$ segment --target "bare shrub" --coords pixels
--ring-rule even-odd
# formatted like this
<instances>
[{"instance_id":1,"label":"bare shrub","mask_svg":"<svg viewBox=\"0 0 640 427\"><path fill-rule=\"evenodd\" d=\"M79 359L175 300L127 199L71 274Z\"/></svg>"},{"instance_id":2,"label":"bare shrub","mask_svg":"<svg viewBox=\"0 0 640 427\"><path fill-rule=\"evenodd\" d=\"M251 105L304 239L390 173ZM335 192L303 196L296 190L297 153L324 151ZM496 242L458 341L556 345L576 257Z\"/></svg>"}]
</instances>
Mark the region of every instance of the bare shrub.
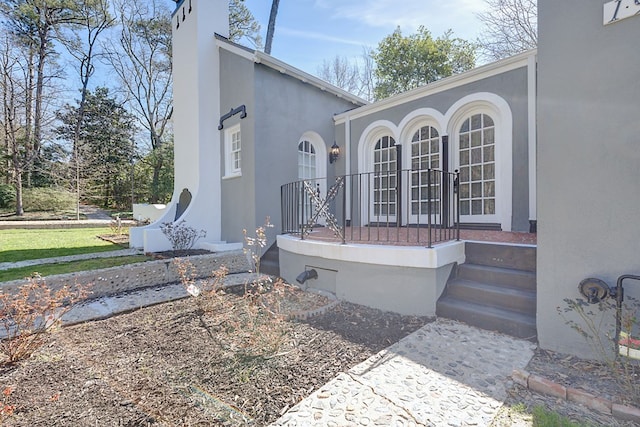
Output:
<instances>
[{"instance_id":1,"label":"bare shrub","mask_svg":"<svg viewBox=\"0 0 640 427\"><path fill-rule=\"evenodd\" d=\"M206 231L202 228L199 232L194 228L187 225L185 219L178 222L166 223L161 224L160 229L170 242L174 251L190 250L198 239L206 237Z\"/></svg>"},{"instance_id":2,"label":"bare shrub","mask_svg":"<svg viewBox=\"0 0 640 427\"><path fill-rule=\"evenodd\" d=\"M89 293L85 286L79 286L73 291L66 286L59 290L54 292L47 286L45 280L36 275L30 278L27 284L21 286L17 294L10 294L0 291L0 327L4 333L4 337L0 343L0 353L4 358L0 364L11 364L29 357L46 342L49 336L55 328L59 326L61 317L72 308L73 304L86 298Z\"/></svg>"},{"instance_id":3,"label":"bare shrub","mask_svg":"<svg viewBox=\"0 0 640 427\"><path fill-rule=\"evenodd\" d=\"M225 289L222 284L229 271L224 267L216 270L208 280L196 281L193 266L188 260L177 258L173 263L187 292L196 300L201 325L212 338L237 358L264 358L273 357L285 342L290 331L290 325L286 322L287 318L282 309L281 300L285 293L294 289L279 279L274 282L270 279L253 282L248 282L243 285Z\"/></svg>"},{"instance_id":4,"label":"bare shrub","mask_svg":"<svg viewBox=\"0 0 640 427\"><path fill-rule=\"evenodd\" d=\"M632 334L638 325L638 314L640 307L638 301L632 298L628 298L628 302L623 304L619 313L621 321L621 333L617 343L615 330L607 330L608 325L615 324L615 317L618 312L615 300L611 299L600 301L596 306L597 312L593 310L593 306L582 299L565 299L566 307L557 307L557 311L567 324L585 339L617 383L625 392L626 398L634 404L640 404L640 362L629 357L629 351L635 347L637 340L632 338ZM570 312L577 316L577 321L575 316L568 318ZM609 315L613 314L613 320Z\"/></svg>"},{"instance_id":5,"label":"bare shrub","mask_svg":"<svg viewBox=\"0 0 640 427\"><path fill-rule=\"evenodd\" d=\"M270 222L270 217L266 216L264 224L256 229L256 237L249 236L247 230L243 228L243 233L246 247L243 249L244 253L251 257L255 270L258 275L260 274L260 262L263 251L267 244L266 229L275 227Z\"/></svg>"}]
</instances>

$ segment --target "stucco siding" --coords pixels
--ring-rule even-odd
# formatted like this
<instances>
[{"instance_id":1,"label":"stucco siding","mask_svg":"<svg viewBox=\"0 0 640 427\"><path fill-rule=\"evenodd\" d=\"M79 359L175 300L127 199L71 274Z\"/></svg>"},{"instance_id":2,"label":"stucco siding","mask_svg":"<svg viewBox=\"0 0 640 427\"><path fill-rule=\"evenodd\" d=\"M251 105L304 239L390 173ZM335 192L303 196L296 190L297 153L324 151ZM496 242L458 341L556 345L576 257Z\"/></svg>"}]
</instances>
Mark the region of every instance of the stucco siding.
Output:
<instances>
[{"instance_id":1,"label":"stucco siding","mask_svg":"<svg viewBox=\"0 0 640 427\"><path fill-rule=\"evenodd\" d=\"M556 307L564 305L563 298L578 298L577 285L586 277L599 277L614 286L617 277L623 274L640 274L638 251L640 247L640 166L640 121L637 116L640 94L640 57L637 46L640 35L640 15L607 26L603 25L603 0L539 0L538 125L538 329L540 345L544 348L585 356L591 355L591 349L579 335L568 327L556 312ZM627 298L640 296L640 283L631 283L625 289Z\"/></svg>"},{"instance_id":2,"label":"stucco siding","mask_svg":"<svg viewBox=\"0 0 640 427\"><path fill-rule=\"evenodd\" d=\"M256 172L255 143L256 106L254 89L252 84L254 73L254 66L253 62L225 50L221 50L221 62L220 66L221 84L220 108L223 115L242 105L246 105L247 117L243 119L237 114L226 120L221 135L221 168L223 178L225 174L225 130L240 123L241 129L241 176L222 179L222 239L231 242L243 242L242 230L249 224L254 224L256 220L255 189ZM220 118L212 118L218 122Z\"/></svg>"},{"instance_id":3,"label":"stucco siding","mask_svg":"<svg viewBox=\"0 0 640 427\"><path fill-rule=\"evenodd\" d=\"M281 224L280 189L281 185L298 180L298 142L305 132L316 132L322 139L327 153L334 141L335 133L333 115L355 107L352 103L304 83L299 80L257 63L255 67L256 113L255 155L256 159L255 196L256 222L260 226L266 216L270 216L276 232L280 232ZM339 164L329 164L328 157L324 156L320 161L326 164L327 175L332 179L335 175L335 171ZM275 236L275 232L269 235L271 244Z\"/></svg>"},{"instance_id":4,"label":"stucco siding","mask_svg":"<svg viewBox=\"0 0 640 427\"><path fill-rule=\"evenodd\" d=\"M522 67L433 94L360 117L349 121L350 130L351 172L356 173L359 167L359 161L357 157L359 143L363 134L371 124L380 121L387 121L398 127L406 117L416 110L428 108L435 110L443 116L454 113L451 108L463 98L479 93L488 93L496 95L506 101L512 116L512 155L512 187L511 192L512 204L512 230L529 231L529 169L528 152L529 148L528 129L529 112L528 103L528 67ZM441 135L453 134L455 130L446 126L452 126L451 122L442 124L445 128L439 128ZM453 137L449 141L453 150ZM405 129L398 129L399 134Z\"/></svg>"}]
</instances>

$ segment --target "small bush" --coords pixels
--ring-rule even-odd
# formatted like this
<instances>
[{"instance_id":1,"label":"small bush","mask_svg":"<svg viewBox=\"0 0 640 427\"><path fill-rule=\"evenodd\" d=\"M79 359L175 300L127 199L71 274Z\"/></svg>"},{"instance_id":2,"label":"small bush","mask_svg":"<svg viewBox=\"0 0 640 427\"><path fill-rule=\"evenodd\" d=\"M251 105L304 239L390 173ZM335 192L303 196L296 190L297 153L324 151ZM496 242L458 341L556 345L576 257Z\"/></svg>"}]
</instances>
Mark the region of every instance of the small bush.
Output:
<instances>
[{"instance_id":1,"label":"small bush","mask_svg":"<svg viewBox=\"0 0 640 427\"><path fill-rule=\"evenodd\" d=\"M73 304L85 298L88 294L86 288L79 287L73 292L66 286L55 292L50 289L41 277L36 276L29 279L28 283L22 286L17 294L8 294L0 291L0 326L3 330L5 337L0 343L0 355L4 356L4 360L0 360L0 364L11 364L29 357L46 342L50 333L59 325L61 317L70 310Z\"/></svg>"},{"instance_id":2,"label":"small bush","mask_svg":"<svg viewBox=\"0 0 640 427\"><path fill-rule=\"evenodd\" d=\"M640 301L627 295L626 300L618 310L616 300L611 298L599 301L596 305L592 305L583 299L564 299L565 307L557 307L557 311L567 324L584 338L604 365L609 374L625 392L624 400L636 405L640 404L640 384L637 380L640 376L640 364L631 357L620 357L629 354L630 349L634 349L636 340L632 336L639 326L638 321L640 314ZM620 315L621 327L620 336L616 336L615 325L617 315Z\"/></svg>"},{"instance_id":3,"label":"small bush","mask_svg":"<svg viewBox=\"0 0 640 427\"><path fill-rule=\"evenodd\" d=\"M8 184L0 184L0 208L11 208L15 206L15 189L12 185Z\"/></svg>"},{"instance_id":4,"label":"small bush","mask_svg":"<svg viewBox=\"0 0 640 427\"><path fill-rule=\"evenodd\" d=\"M180 277L180 281L191 296L195 298L201 325L217 343L234 355L238 360L268 358L276 354L290 336L291 330L280 303L285 294L295 289L280 279L273 281L269 279L245 284L238 296L233 290L225 290L223 286L228 270L224 267L218 268L209 279L196 282L194 267L188 260L177 258L172 262ZM227 336L234 339L227 340Z\"/></svg>"},{"instance_id":5,"label":"small bush","mask_svg":"<svg viewBox=\"0 0 640 427\"><path fill-rule=\"evenodd\" d=\"M23 202L24 210L32 212L75 210L75 195L65 190L52 188L30 188L23 191Z\"/></svg>"},{"instance_id":6,"label":"small bush","mask_svg":"<svg viewBox=\"0 0 640 427\"><path fill-rule=\"evenodd\" d=\"M247 230L243 228L243 233L246 247L243 248L244 253L250 257L255 268L255 271L259 276L260 272L260 263L263 251L267 244L267 237L266 233L268 228L272 228L275 226L270 223L270 217L266 216L264 225L256 228L256 237L249 236Z\"/></svg>"},{"instance_id":7,"label":"small bush","mask_svg":"<svg viewBox=\"0 0 640 427\"><path fill-rule=\"evenodd\" d=\"M185 220L172 223L162 223L160 229L170 242L174 251L182 251L191 249L197 240L206 237L206 231L202 230L198 231L194 228L187 225Z\"/></svg>"}]
</instances>

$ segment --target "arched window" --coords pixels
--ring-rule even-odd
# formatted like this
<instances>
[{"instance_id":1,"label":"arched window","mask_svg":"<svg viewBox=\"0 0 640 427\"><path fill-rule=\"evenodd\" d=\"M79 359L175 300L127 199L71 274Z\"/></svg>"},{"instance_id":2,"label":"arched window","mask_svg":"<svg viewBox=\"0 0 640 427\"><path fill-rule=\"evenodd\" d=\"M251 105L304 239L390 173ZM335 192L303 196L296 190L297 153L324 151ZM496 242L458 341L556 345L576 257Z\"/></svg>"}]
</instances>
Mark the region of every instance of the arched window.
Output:
<instances>
[{"instance_id":1,"label":"arched window","mask_svg":"<svg viewBox=\"0 0 640 427\"><path fill-rule=\"evenodd\" d=\"M428 178L428 169L441 169L440 142L440 138L437 129L431 126L423 126L414 133L411 144L411 215L422 215L439 212L440 184L439 175L435 174ZM430 213L428 207L429 191L429 185L431 188L431 211Z\"/></svg>"},{"instance_id":2,"label":"arched window","mask_svg":"<svg viewBox=\"0 0 640 427\"><path fill-rule=\"evenodd\" d=\"M298 177L300 180L304 180L315 189L317 188L320 192L319 184L316 180L317 176L316 150L313 144L307 140L302 140L298 145ZM314 205L309 195L305 193L299 203L299 209L303 209L307 222L313 215Z\"/></svg>"},{"instance_id":3,"label":"arched window","mask_svg":"<svg viewBox=\"0 0 640 427\"><path fill-rule=\"evenodd\" d=\"M313 179L317 178L316 161L316 150L313 144L307 140L302 140L298 146L298 179Z\"/></svg>"},{"instance_id":4,"label":"arched window","mask_svg":"<svg viewBox=\"0 0 640 427\"><path fill-rule=\"evenodd\" d=\"M394 218L397 212L397 179L398 161L396 143L393 137L389 136L384 136L378 139L374 147L374 200L373 204L374 215L380 217L386 217L379 220L385 220L385 218Z\"/></svg>"},{"instance_id":5,"label":"arched window","mask_svg":"<svg viewBox=\"0 0 640 427\"><path fill-rule=\"evenodd\" d=\"M460 194L460 215L496 215L496 175L495 152L495 127L493 118L487 114L481 113L472 115L463 121L459 131Z\"/></svg>"}]
</instances>

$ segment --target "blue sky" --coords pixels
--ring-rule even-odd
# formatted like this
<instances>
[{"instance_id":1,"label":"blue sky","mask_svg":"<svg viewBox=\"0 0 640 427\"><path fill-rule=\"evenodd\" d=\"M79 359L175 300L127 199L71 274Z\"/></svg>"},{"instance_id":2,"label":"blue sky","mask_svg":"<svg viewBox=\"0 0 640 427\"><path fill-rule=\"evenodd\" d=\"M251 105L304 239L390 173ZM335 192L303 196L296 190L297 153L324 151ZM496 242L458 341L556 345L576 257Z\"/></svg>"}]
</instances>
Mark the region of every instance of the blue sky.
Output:
<instances>
[{"instance_id":1,"label":"blue sky","mask_svg":"<svg viewBox=\"0 0 640 427\"><path fill-rule=\"evenodd\" d=\"M276 28L272 51L273 56L309 73L316 74L318 68L324 60L329 60L338 55L356 59L362 54L363 46L376 47L380 40L400 26L404 34L413 33L420 25L424 25L436 37L442 35L447 29L453 29L454 36L475 41L482 27L475 15L486 7L483 0L287 0L281 0L276 24ZM271 4L271 0L245 0L245 3L262 26L262 35L265 39Z\"/></svg>"}]
</instances>

